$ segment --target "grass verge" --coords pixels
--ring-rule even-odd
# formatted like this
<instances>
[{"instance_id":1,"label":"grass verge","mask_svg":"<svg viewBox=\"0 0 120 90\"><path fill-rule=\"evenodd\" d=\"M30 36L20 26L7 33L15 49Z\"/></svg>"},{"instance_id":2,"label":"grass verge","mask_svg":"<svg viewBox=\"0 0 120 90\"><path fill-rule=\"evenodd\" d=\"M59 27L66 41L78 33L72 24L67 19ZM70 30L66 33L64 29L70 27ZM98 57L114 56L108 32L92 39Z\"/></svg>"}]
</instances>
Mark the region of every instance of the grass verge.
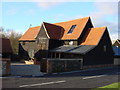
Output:
<instances>
[{"instance_id":1,"label":"grass verge","mask_svg":"<svg viewBox=\"0 0 120 90\"><path fill-rule=\"evenodd\" d=\"M118 83L115 83L101 87L93 89L91 90L120 90L120 82L116 82Z\"/></svg>"}]
</instances>

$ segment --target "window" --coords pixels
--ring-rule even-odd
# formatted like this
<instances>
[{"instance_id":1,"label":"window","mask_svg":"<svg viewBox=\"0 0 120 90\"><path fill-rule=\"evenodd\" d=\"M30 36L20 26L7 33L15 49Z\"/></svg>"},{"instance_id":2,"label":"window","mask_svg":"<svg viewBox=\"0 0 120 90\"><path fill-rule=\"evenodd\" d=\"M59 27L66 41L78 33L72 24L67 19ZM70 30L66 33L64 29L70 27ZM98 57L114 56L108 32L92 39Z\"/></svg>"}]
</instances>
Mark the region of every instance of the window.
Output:
<instances>
[{"instance_id":1,"label":"window","mask_svg":"<svg viewBox=\"0 0 120 90\"><path fill-rule=\"evenodd\" d=\"M72 26L68 32L67 34L71 34L76 26L77 25L72 25Z\"/></svg>"},{"instance_id":2,"label":"window","mask_svg":"<svg viewBox=\"0 0 120 90\"><path fill-rule=\"evenodd\" d=\"M73 45L73 41L71 41L70 40L69 45Z\"/></svg>"}]
</instances>

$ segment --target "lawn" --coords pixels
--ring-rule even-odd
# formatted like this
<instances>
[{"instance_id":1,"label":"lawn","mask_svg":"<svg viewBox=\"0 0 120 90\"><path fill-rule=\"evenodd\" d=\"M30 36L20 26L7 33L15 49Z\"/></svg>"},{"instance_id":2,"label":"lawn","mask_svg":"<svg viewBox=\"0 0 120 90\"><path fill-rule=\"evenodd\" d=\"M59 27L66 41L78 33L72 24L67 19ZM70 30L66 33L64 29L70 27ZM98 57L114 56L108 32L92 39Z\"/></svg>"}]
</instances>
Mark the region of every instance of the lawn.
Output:
<instances>
[{"instance_id":1,"label":"lawn","mask_svg":"<svg viewBox=\"0 0 120 90\"><path fill-rule=\"evenodd\" d=\"M116 82L118 83L115 83L101 87L93 89L91 90L120 90L120 82Z\"/></svg>"}]
</instances>

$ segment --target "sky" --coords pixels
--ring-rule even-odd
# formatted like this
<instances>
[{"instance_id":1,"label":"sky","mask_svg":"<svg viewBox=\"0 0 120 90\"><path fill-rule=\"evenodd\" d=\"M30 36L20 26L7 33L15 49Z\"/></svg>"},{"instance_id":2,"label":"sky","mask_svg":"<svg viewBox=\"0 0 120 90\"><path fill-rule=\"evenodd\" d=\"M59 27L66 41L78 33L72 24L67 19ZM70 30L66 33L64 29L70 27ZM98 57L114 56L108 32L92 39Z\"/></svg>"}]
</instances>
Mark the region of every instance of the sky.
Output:
<instances>
[{"instance_id":1,"label":"sky","mask_svg":"<svg viewBox=\"0 0 120 90\"><path fill-rule=\"evenodd\" d=\"M8 1L0 3L0 9L1 13L0 16L2 20L2 22L0 22L0 27L2 27L6 29L12 29L16 31L17 32L24 34L26 31L30 26L31 23L32 27L37 26L39 26L43 23L41 22L55 23L60 22L77 19L90 16L91 19L94 26L95 27L102 27L107 26L111 39L114 40L118 38L118 2L80 2L52 2L44 1L46 2L41 1L37 2L28 2L30 1L24 2L17 2L13 1L9 2Z\"/></svg>"}]
</instances>

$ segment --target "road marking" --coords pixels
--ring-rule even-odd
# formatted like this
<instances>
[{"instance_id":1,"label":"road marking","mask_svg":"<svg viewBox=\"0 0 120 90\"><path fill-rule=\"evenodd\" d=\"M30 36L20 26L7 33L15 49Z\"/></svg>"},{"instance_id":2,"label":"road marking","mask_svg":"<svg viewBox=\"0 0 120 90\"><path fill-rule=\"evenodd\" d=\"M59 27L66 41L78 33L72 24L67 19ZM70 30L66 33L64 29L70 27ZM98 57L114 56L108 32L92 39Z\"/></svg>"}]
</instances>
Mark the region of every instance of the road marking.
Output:
<instances>
[{"instance_id":1,"label":"road marking","mask_svg":"<svg viewBox=\"0 0 120 90\"><path fill-rule=\"evenodd\" d=\"M36 86L41 85L39 86L44 85L46 85L55 84L67 82L64 80L62 81L50 82L37 84L26 85L18 86L21 87L27 87L32 86Z\"/></svg>"},{"instance_id":2,"label":"road marking","mask_svg":"<svg viewBox=\"0 0 120 90\"><path fill-rule=\"evenodd\" d=\"M98 75L100 76L96 76L86 77L82 79L87 79L99 77L105 76L107 75Z\"/></svg>"}]
</instances>

